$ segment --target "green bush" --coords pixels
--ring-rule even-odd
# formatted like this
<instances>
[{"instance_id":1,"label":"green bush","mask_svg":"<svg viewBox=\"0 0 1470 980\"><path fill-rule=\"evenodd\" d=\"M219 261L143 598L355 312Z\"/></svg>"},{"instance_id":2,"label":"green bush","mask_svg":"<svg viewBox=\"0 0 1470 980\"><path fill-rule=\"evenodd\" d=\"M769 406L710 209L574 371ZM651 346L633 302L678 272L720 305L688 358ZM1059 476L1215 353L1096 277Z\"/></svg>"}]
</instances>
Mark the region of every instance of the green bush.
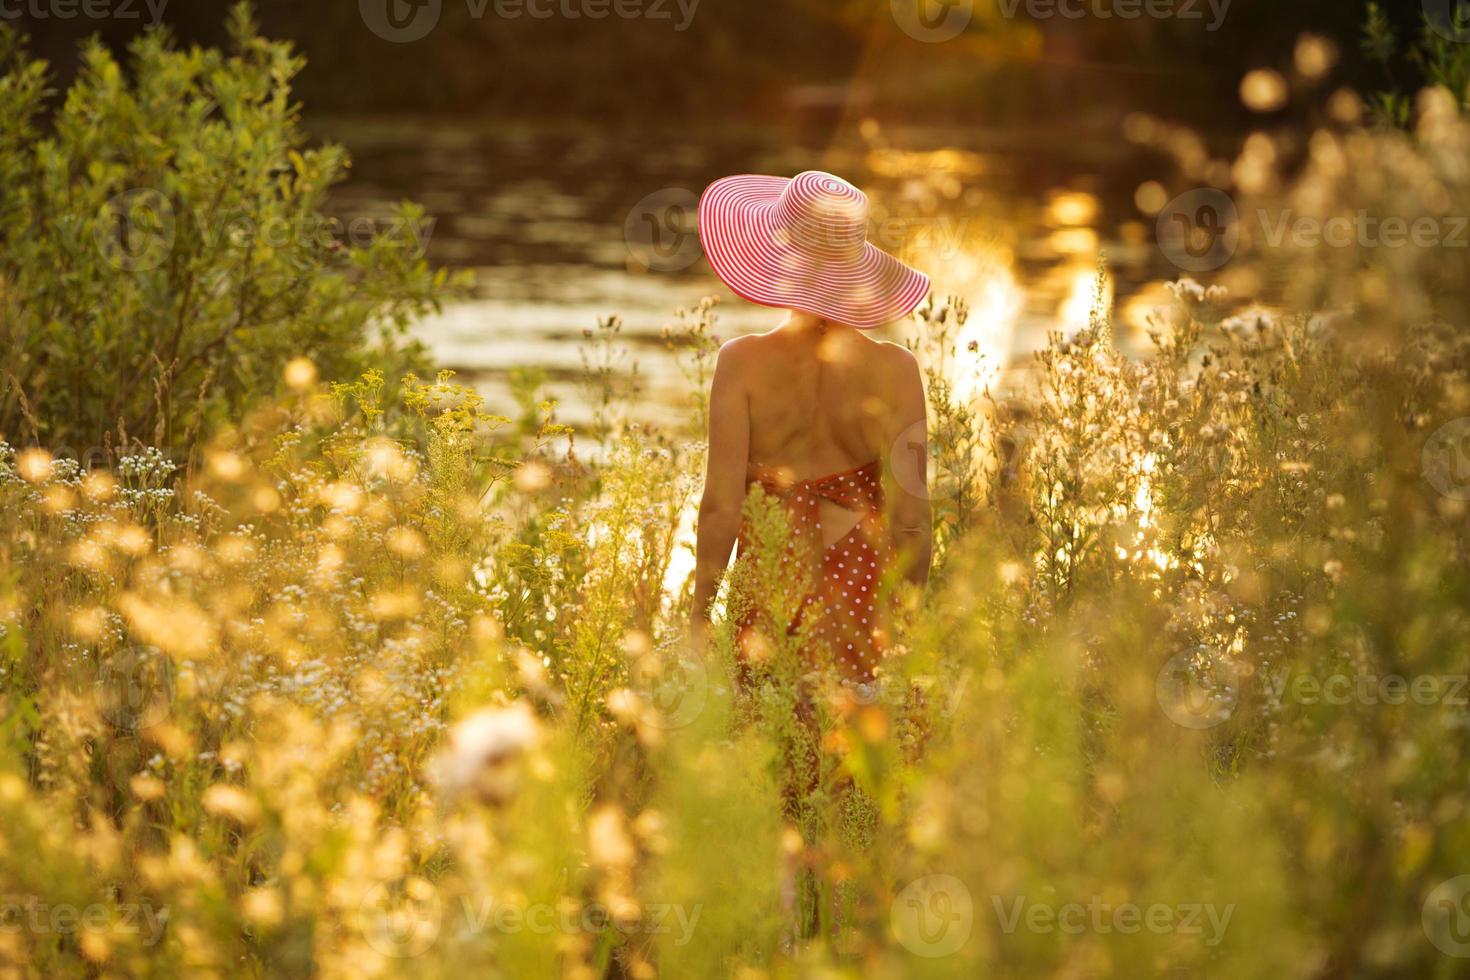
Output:
<instances>
[{"instance_id":1,"label":"green bush","mask_svg":"<svg viewBox=\"0 0 1470 980\"><path fill-rule=\"evenodd\" d=\"M0 347L0 432L79 453L110 442L112 433L185 449L196 431L279 386L283 364L296 357L308 357L329 377L354 377L370 362L391 368L413 366L420 356L401 339L408 323L435 306L450 283L424 261L423 247L433 224L419 207L403 203L392 216L342 227L323 212L326 196L350 165L340 147L307 148L289 86L303 63L286 45L259 38L247 5L231 13L232 51L177 50L163 30L150 31L132 44L127 72L96 40L84 46L82 71L59 105L48 115L47 67L29 57L17 32L0 26Z\"/></svg>"}]
</instances>

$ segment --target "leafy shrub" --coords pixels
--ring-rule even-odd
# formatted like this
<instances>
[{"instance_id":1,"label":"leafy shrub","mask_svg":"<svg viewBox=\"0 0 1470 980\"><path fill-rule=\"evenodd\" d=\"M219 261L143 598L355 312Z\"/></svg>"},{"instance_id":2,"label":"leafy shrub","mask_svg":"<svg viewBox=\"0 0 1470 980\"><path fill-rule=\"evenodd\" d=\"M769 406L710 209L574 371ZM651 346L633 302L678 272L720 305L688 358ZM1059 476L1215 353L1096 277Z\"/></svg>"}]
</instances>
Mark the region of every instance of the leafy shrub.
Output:
<instances>
[{"instance_id":1,"label":"leafy shrub","mask_svg":"<svg viewBox=\"0 0 1470 980\"><path fill-rule=\"evenodd\" d=\"M127 74L98 42L85 45L80 76L49 115L45 65L31 60L13 28L0 30L0 214L0 322L4 394L0 398L0 431L77 455L134 437L181 455L206 424L238 416L249 402L279 385L282 366L292 357L307 356L332 377L354 377L368 366L396 356L394 377L419 357L401 338L407 323L436 305L449 281L428 268L422 253L433 224L421 208L408 203L368 224L335 225L323 212L326 193L343 178L349 160L339 147L309 149L298 123L289 85L303 63L287 47L258 37L245 5L231 14L232 51L174 49L163 30L150 31L132 44Z\"/></svg>"}]
</instances>

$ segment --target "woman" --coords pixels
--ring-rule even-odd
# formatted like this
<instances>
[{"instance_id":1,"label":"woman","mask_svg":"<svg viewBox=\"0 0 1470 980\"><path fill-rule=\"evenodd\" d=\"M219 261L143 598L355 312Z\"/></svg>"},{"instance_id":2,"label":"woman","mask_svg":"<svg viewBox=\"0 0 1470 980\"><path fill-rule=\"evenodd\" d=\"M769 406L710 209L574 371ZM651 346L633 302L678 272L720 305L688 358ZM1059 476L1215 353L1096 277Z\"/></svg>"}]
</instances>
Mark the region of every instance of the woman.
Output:
<instances>
[{"instance_id":1,"label":"woman","mask_svg":"<svg viewBox=\"0 0 1470 980\"><path fill-rule=\"evenodd\" d=\"M701 240L714 271L733 292L752 303L790 309L789 319L768 333L738 338L721 347L711 388L708 473L699 514L693 626L699 636L708 624L710 608L742 526L742 507L752 483L783 499L801 547L791 557L809 562L816 587L791 630L802 624L813 641L803 652L816 666L833 666L852 681L869 682L883 654L885 632L876 599L879 584L895 559L907 579L922 586L927 579L931 548L930 512L926 490L927 437L923 386L913 354L901 346L872 340L862 332L908 315L928 293L929 279L866 242L868 218L866 196L838 176L812 171L794 177L736 176L718 181L705 191L698 210Z\"/></svg>"}]
</instances>

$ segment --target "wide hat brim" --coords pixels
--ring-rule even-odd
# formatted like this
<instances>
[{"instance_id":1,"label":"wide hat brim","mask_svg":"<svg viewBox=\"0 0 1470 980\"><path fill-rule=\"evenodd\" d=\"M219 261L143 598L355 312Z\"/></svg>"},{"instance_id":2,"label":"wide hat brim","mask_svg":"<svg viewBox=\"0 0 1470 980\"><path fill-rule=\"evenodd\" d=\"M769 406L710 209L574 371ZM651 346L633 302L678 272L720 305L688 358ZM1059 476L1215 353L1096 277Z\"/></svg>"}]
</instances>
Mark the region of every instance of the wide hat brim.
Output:
<instances>
[{"instance_id":1,"label":"wide hat brim","mask_svg":"<svg viewBox=\"0 0 1470 980\"><path fill-rule=\"evenodd\" d=\"M869 243L847 258L819 256L780 233L775 221L776 204L791 181L786 178L756 175L738 175L720 179L708 187L699 202L698 229L705 253L717 276L739 297L759 305L800 310L866 330L881 326L909 314L929 294L930 278Z\"/></svg>"}]
</instances>

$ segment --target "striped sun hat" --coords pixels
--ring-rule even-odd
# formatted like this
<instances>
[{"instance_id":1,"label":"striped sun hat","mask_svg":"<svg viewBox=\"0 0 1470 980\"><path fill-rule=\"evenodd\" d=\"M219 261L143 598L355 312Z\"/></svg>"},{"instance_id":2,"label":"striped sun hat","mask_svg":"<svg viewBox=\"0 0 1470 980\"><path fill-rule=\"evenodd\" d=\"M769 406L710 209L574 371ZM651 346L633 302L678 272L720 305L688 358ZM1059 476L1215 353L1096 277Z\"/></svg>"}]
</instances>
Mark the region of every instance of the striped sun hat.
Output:
<instances>
[{"instance_id":1,"label":"striped sun hat","mask_svg":"<svg viewBox=\"0 0 1470 980\"><path fill-rule=\"evenodd\" d=\"M699 234L714 273L736 294L753 303L802 311L864 329L877 327L906 315L920 303L929 290L929 279L867 241L868 207L867 197L850 183L829 173L808 170L792 179L745 174L721 179L707 188L699 204Z\"/></svg>"}]
</instances>

